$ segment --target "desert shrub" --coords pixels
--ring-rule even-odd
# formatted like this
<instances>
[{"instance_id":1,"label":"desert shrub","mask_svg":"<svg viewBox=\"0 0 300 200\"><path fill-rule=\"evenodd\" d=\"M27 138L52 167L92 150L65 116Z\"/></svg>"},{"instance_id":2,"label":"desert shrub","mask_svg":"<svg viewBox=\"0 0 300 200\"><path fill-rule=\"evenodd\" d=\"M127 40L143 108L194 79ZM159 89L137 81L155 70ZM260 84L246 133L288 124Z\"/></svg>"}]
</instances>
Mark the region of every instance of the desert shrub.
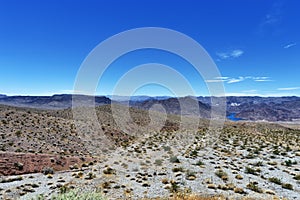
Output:
<instances>
[{"instance_id":1,"label":"desert shrub","mask_svg":"<svg viewBox=\"0 0 300 200\"><path fill-rule=\"evenodd\" d=\"M54 171L52 167L45 167L42 171L43 174L46 175L50 174L54 174Z\"/></svg>"},{"instance_id":2,"label":"desert shrub","mask_svg":"<svg viewBox=\"0 0 300 200\"><path fill-rule=\"evenodd\" d=\"M193 157L198 155L198 152L195 150L194 150L190 152L190 156L194 156Z\"/></svg>"},{"instance_id":3,"label":"desert shrub","mask_svg":"<svg viewBox=\"0 0 300 200\"><path fill-rule=\"evenodd\" d=\"M23 133L19 130L15 132L15 135L18 137L20 137L22 134Z\"/></svg>"},{"instance_id":4,"label":"desert shrub","mask_svg":"<svg viewBox=\"0 0 300 200\"><path fill-rule=\"evenodd\" d=\"M258 170L255 169L250 167L245 167L245 173L250 174L257 175Z\"/></svg>"},{"instance_id":5,"label":"desert shrub","mask_svg":"<svg viewBox=\"0 0 300 200\"><path fill-rule=\"evenodd\" d=\"M181 167L176 167L171 170L174 172L183 172L185 170Z\"/></svg>"},{"instance_id":6,"label":"desert shrub","mask_svg":"<svg viewBox=\"0 0 300 200\"><path fill-rule=\"evenodd\" d=\"M282 183L282 188L290 190L293 190L293 185L292 185L288 183L284 183L283 185Z\"/></svg>"},{"instance_id":7,"label":"desert shrub","mask_svg":"<svg viewBox=\"0 0 300 200\"><path fill-rule=\"evenodd\" d=\"M179 158L178 160L177 156L173 156L170 158L170 162L173 163L180 163Z\"/></svg>"},{"instance_id":8,"label":"desert shrub","mask_svg":"<svg viewBox=\"0 0 300 200\"><path fill-rule=\"evenodd\" d=\"M86 176L85 178L86 180L90 180L94 178L96 178L96 176L93 172L89 172Z\"/></svg>"},{"instance_id":9,"label":"desert shrub","mask_svg":"<svg viewBox=\"0 0 300 200\"><path fill-rule=\"evenodd\" d=\"M164 151L171 151L171 147L167 146L163 146Z\"/></svg>"},{"instance_id":10,"label":"desert shrub","mask_svg":"<svg viewBox=\"0 0 300 200\"><path fill-rule=\"evenodd\" d=\"M253 153L249 153L249 154L245 156L245 158L250 159L252 159L256 157Z\"/></svg>"},{"instance_id":11,"label":"desert shrub","mask_svg":"<svg viewBox=\"0 0 300 200\"><path fill-rule=\"evenodd\" d=\"M287 160L283 163L287 166L291 166L297 164L297 162L295 161L293 161L289 159L290 160Z\"/></svg>"},{"instance_id":12,"label":"desert shrub","mask_svg":"<svg viewBox=\"0 0 300 200\"><path fill-rule=\"evenodd\" d=\"M278 151L277 149L273 151L273 154L278 155L280 154L279 149Z\"/></svg>"},{"instance_id":13,"label":"desert shrub","mask_svg":"<svg viewBox=\"0 0 300 200\"><path fill-rule=\"evenodd\" d=\"M14 166L19 170L23 170L24 164L19 162L15 163L14 162Z\"/></svg>"},{"instance_id":14,"label":"desert shrub","mask_svg":"<svg viewBox=\"0 0 300 200\"><path fill-rule=\"evenodd\" d=\"M262 189L258 187L257 183L253 182L249 182L247 185L247 188L258 193L263 193L263 190Z\"/></svg>"},{"instance_id":15,"label":"desert shrub","mask_svg":"<svg viewBox=\"0 0 300 200\"><path fill-rule=\"evenodd\" d=\"M261 161L259 161L257 162L252 165L259 167L259 166L263 166L263 162Z\"/></svg>"},{"instance_id":16,"label":"desert shrub","mask_svg":"<svg viewBox=\"0 0 300 200\"><path fill-rule=\"evenodd\" d=\"M218 169L215 173L217 177L218 175L218 177L223 179L223 177L228 177L228 174L224 171L220 169L219 171Z\"/></svg>"},{"instance_id":17,"label":"desert shrub","mask_svg":"<svg viewBox=\"0 0 300 200\"><path fill-rule=\"evenodd\" d=\"M280 185L282 184L281 180L275 177L272 177L268 179L270 182Z\"/></svg>"},{"instance_id":18,"label":"desert shrub","mask_svg":"<svg viewBox=\"0 0 300 200\"><path fill-rule=\"evenodd\" d=\"M116 170L110 167L108 167L102 171L104 172L102 173L109 175L116 174Z\"/></svg>"},{"instance_id":19,"label":"desert shrub","mask_svg":"<svg viewBox=\"0 0 300 200\"><path fill-rule=\"evenodd\" d=\"M189 176L195 176L196 174L196 172L194 171L187 170L186 175Z\"/></svg>"},{"instance_id":20,"label":"desert shrub","mask_svg":"<svg viewBox=\"0 0 300 200\"><path fill-rule=\"evenodd\" d=\"M296 180L300 180L300 174L298 174L293 178Z\"/></svg>"},{"instance_id":21,"label":"desert shrub","mask_svg":"<svg viewBox=\"0 0 300 200\"><path fill-rule=\"evenodd\" d=\"M171 181L171 185L170 192L175 193L177 193L179 191L180 187L175 181Z\"/></svg>"},{"instance_id":22,"label":"desert shrub","mask_svg":"<svg viewBox=\"0 0 300 200\"><path fill-rule=\"evenodd\" d=\"M195 165L200 166L202 166L206 164L202 162L203 161L198 160Z\"/></svg>"},{"instance_id":23,"label":"desert shrub","mask_svg":"<svg viewBox=\"0 0 300 200\"><path fill-rule=\"evenodd\" d=\"M65 185L64 185L59 188L60 194L64 194L70 191L70 189L66 183Z\"/></svg>"},{"instance_id":24,"label":"desert shrub","mask_svg":"<svg viewBox=\"0 0 300 200\"><path fill-rule=\"evenodd\" d=\"M156 159L154 163L154 164L158 166L162 166L163 160L161 159Z\"/></svg>"},{"instance_id":25,"label":"desert shrub","mask_svg":"<svg viewBox=\"0 0 300 200\"><path fill-rule=\"evenodd\" d=\"M16 176L18 177L14 177L5 179L5 178L1 180L0 179L0 183L7 183L16 181L20 181L24 179L23 178L22 176Z\"/></svg>"}]
</instances>

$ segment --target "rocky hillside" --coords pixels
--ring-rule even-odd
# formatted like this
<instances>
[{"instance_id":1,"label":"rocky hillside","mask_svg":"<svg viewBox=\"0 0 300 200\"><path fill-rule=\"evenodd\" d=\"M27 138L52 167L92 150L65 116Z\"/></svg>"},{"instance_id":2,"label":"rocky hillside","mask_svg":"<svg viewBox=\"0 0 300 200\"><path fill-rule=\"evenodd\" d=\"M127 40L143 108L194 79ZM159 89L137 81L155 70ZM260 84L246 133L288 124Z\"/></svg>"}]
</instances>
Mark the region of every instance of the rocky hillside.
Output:
<instances>
[{"instance_id":1,"label":"rocky hillside","mask_svg":"<svg viewBox=\"0 0 300 200\"><path fill-rule=\"evenodd\" d=\"M0 143L1 149L0 156L0 199L28 199L35 198L40 194L49 199L57 193L63 193L74 188L86 191L99 191L110 199L137 199L162 197L166 198L182 193L190 193L208 196L221 195L230 199L252 198L257 199L297 199L300 194L300 149L299 145L300 133L298 129L286 128L277 124L266 123L234 122L226 122L223 129L213 129L208 131L208 121L190 117L185 119L175 115L167 115L167 121L163 124L159 123L166 118L159 112L143 110L117 105L112 109L109 105L96 107L97 120L100 125L100 131L96 127L95 121L89 119L87 112L81 112L82 116L74 122L71 109L59 110L42 110L28 109L5 106L0 107L1 138ZM185 120L192 124L180 129L181 120ZM197 129L193 128L193 121L197 122ZM125 115L128 108L130 115ZM152 123L149 119L156 119Z\"/></svg>"},{"instance_id":2,"label":"rocky hillside","mask_svg":"<svg viewBox=\"0 0 300 200\"><path fill-rule=\"evenodd\" d=\"M172 98L164 99L160 100L156 99L147 100L143 101L131 102L131 105L140 109L149 110L153 105L157 104L162 105L165 110L166 113L171 114L189 116L187 115L198 116L204 118L210 118L211 107L208 105L196 100L196 98L186 97L182 97L184 98Z\"/></svg>"}]
</instances>

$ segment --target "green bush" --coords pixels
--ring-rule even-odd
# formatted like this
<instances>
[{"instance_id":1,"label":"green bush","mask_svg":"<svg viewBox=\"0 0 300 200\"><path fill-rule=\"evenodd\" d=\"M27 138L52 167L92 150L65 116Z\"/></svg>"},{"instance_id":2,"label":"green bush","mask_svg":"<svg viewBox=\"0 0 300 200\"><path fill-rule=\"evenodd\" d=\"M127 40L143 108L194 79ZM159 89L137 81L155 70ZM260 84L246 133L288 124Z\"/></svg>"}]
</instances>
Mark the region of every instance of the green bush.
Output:
<instances>
[{"instance_id":1,"label":"green bush","mask_svg":"<svg viewBox=\"0 0 300 200\"><path fill-rule=\"evenodd\" d=\"M42 169L42 173L45 175L52 174L54 174L54 171L52 167L46 167Z\"/></svg>"},{"instance_id":2,"label":"green bush","mask_svg":"<svg viewBox=\"0 0 300 200\"><path fill-rule=\"evenodd\" d=\"M293 185L292 185L288 183L284 183L283 185L282 183L282 188L290 190L293 190Z\"/></svg>"},{"instance_id":3,"label":"green bush","mask_svg":"<svg viewBox=\"0 0 300 200\"><path fill-rule=\"evenodd\" d=\"M224 171L220 169L221 170L218 170L215 172L216 176L220 177L218 178L226 177L229 175Z\"/></svg>"},{"instance_id":4,"label":"green bush","mask_svg":"<svg viewBox=\"0 0 300 200\"><path fill-rule=\"evenodd\" d=\"M206 165L200 160L198 160L195 165L200 166Z\"/></svg>"},{"instance_id":5,"label":"green bush","mask_svg":"<svg viewBox=\"0 0 300 200\"><path fill-rule=\"evenodd\" d=\"M249 182L246 187L249 189L258 193L263 193L263 190L260 188L258 186L256 182Z\"/></svg>"},{"instance_id":6,"label":"green bush","mask_svg":"<svg viewBox=\"0 0 300 200\"><path fill-rule=\"evenodd\" d=\"M296 180L300 180L300 174L298 174L293 178Z\"/></svg>"},{"instance_id":7,"label":"green bush","mask_svg":"<svg viewBox=\"0 0 300 200\"><path fill-rule=\"evenodd\" d=\"M170 162L173 163L180 163L179 158L178 160L177 156L173 156L170 158Z\"/></svg>"},{"instance_id":8,"label":"green bush","mask_svg":"<svg viewBox=\"0 0 300 200\"><path fill-rule=\"evenodd\" d=\"M259 170L249 167L246 166L245 169L245 173L254 175L258 175L258 173L256 173L260 171Z\"/></svg>"},{"instance_id":9,"label":"green bush","mask_svg":"<svg viewBox=\"0 0 300 200\"><path fill-rule=\"evenodd\" d=\"M52 196L51 199L54 200L108 200L100 193L95 191L93 192L84 192L76 190L71 190L68 192ZM35 200L45 200L44 196L42 195L34 199Z\"/></svg>"},{"instance_id":10,"label":"green bush","mask_svg":"<svg viewBox=\"0 0 300 200\"><path fill-rule=\"evenodd\" d=\"M154 163L156 166L162 166L163 160L161 159L156 159Z\"/></svg>"},{"instance_id":11,"label":"green bush","mask_svg":"<svg viewBox=\"0 0 300 200\"><path fill-rule=\"evenodd\" d=\"M272 177L268 179L270 182L280 185L282 184L281 180L275 177Z\"/></svg>"}]
</instances>

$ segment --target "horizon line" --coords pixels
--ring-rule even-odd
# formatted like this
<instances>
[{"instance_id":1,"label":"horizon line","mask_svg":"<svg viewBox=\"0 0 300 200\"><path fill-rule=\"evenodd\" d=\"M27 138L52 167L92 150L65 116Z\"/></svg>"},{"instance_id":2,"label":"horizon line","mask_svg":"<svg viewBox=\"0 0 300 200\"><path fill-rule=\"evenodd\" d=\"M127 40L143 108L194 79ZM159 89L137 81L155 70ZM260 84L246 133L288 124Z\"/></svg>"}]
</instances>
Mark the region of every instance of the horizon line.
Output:
<instances>
[{"instance_id":1,"label":"horizon line","mask_svg":"<svg viewBox=\"0 0 300 200\"><path fill-rule=\"evenodd\" d=\"M129 95L109 94L97 94L93 95L77 93L61 93L41 94L8 94L0 93L0 96L3 95L7 97L14 97L18 96L27 97L49 97L57 95L73 95L92 96L98 97L100 96L104 96L110 98L109 96L128 97L139 97L143 96L150 97L168 97L173 98L192 97L262 97L266 98L271 97L300 97L300 95L290 94L292 95L268 95L256 94L250 95L252 94L246 95L241 94L231 95L233 94L216 96L206 95L186 95L180 96L160 95L149 95L145 94L133 95Z\"/></svg>"}]
</instances>

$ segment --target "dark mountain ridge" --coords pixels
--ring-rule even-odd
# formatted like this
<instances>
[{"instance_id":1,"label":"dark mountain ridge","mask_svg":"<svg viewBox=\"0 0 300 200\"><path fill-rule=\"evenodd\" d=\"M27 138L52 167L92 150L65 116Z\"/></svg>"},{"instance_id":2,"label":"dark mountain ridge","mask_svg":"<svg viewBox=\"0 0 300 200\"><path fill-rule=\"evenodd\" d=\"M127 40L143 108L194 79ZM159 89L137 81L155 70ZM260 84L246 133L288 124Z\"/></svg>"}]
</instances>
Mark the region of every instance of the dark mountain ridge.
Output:
<instances>
[{"instance_id":1,"label":"dark mountain ridge","mask_svg":"<svg viewBox=\"0 0 300 200\"><path fill-rule=\"evenodd\" d=\"M157 107L152 108L154 104L161 104L168 114L183 115L191 115L206 118L210 118L211 107L213 106L218 110L218 104L212 106L211 99L217 100L225 97L178 97L180 98L161 96L163 97L138 96L128 97L116 96L112 96L113 101L109 98L104 96L93 96L64 94L48 96L12 96L0 95L0 104L12 106L55 110L71 108L72 106L72 98L76 96L76 105L93 105L94 101L96 106L109 104L113 103L126 104L130 106L145 110L154 109L162 109ZM300 97L293 96L287 97L273 97L243 96L230 96L226 98L226 114L229 115L235 113L236 117L247 120L256 121L262 120L269 121L292 121L296 119L300 119ZM182 109L181 106L185 106Z\"/></svg>"},{"instance_id":2,"label":"dark mountain ridge","mask_svg":"<svg viewBox=\"0 0 300 200\"><path fill-rule=\"evenodd\" d=\"M0 104L12 106L23 107L35 108L42 109L64 109L72 107L72 99L74 95L68 94L58 94L60 95L46 96L7 96L0 98ZM95 96L79 95L75 95L76 99L76 100L78 104L82 103L82 104L86 105L86 102L90 102L95 101L95 106L101 105L110 104L111 100L108 98L104 96L99 96L93 97Z\"/></svg>"}]
</instances>

